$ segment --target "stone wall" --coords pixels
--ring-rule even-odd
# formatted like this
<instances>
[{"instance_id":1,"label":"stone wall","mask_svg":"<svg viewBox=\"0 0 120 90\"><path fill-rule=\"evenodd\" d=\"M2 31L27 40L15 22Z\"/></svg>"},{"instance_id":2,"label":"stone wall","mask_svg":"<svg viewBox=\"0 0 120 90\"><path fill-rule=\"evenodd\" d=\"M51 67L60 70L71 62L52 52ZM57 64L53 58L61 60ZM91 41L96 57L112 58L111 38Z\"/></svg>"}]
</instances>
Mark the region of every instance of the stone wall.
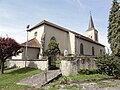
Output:
<instances>
[{"instance_id":1,"label":"stone wall","mask_svg":"<svg viewBox=\"0 0 120 90\"><path fill-rule=\"evenodd\" d=\"M16 66L21 68L26 67L37 68L43 70L48 69L48 60L46 59L38 60L40 59L36 60L38 59L34 60L29 60L25 61L27 60L17 59L13 59L9 61L11 62L10 63L9 67L11 67Z\"/></svg>"},{"instance_id":2,"label":"stone wall","mask_svg":"<svg viewBox=\"0 0 120 90\"><path fill-rule=\"evenodd\" d=\"M61 65L60 70L61 68L62 75L69 76L69 75L73 75L77 74L78 70L83 69L96 69L97 68L95 64L95 57L85 56L81 56L79 57L66 57L62 60L61 61Z\"/></svg>"}]
</instances>

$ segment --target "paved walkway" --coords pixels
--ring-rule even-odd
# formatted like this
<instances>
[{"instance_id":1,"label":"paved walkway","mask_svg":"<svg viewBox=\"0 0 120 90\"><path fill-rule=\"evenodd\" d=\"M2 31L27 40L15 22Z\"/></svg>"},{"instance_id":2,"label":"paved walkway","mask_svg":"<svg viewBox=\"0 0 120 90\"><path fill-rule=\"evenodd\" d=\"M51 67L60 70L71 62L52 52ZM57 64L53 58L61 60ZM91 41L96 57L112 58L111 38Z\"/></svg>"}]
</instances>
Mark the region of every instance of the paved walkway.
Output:
<instances>
[{"instance_id":1,"label":"paved walkway","mask_svg":"<svg viewBox=\"0 0 120 90\"><path fill-rule=\"evenodd\" d=\"M46 71L42 73L31 76L21 80L16 84L25 85L32 86L36 88L39 88L47 83L55 78L61 74L60 70L50 70Z\"/></svg>"}]
</instances>

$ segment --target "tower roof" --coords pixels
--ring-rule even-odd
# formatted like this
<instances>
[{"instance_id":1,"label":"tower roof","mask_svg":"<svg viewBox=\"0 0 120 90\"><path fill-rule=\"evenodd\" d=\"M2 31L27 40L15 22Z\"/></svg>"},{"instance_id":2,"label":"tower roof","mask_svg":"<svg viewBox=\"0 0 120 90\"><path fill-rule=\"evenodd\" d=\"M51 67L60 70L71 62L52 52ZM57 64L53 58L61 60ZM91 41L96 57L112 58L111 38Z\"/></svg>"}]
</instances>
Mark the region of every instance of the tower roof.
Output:
<instances>
[{"instance_id":1,"label":"tower roof","mask_svg":"<svg viewBox=\"0 0 120 90\"><path fill-rule=\"evenodd\" d=\"M88 29L93 28L94 28L94 25L93 20L91 14L90 16L89 25Z\"/></svg>"},{"instance_id":2,"label":"tower roof","mask_svg":"<svg viewBox=\"0 0 120 90\"><path fill-rule=\"evenodd\" d=\"M87 31L94 30L96 30L97 31L94 26L94 24L91 13L90 12L90 16L88 29Z\"/></svg>"}]
</instances>

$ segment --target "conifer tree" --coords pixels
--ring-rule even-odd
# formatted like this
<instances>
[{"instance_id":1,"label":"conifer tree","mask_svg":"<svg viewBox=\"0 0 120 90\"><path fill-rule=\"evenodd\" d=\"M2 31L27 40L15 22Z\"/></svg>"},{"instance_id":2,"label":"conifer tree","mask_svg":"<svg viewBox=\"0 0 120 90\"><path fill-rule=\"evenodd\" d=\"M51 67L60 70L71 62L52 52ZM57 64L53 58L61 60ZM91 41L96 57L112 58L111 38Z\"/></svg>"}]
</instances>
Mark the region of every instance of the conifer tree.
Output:
<instances>
[{"instance_id":1,"label":"conifer tree","mask_svg":"<svg viewBox=\"0 0 120 90\"><path fill-rule=\"evenodd\" d=\"M50 40L49 45L48 43L48 48L45 52L45 53L47 56L52 55L56 55L60 53L59 45L56 40L55 37L52 37Z\"/></svg>"},{"instance_id":2,"label":"conifer tree","mask_svg":"<svg viewBox=\"0 0 120 90\"><path fill-rule=\"evenodd\" d=\"M110 11L109 18L108 33L108 41L110 45L111 51L112 49L112 54L120 57L120 4L117 0L113 0L112 6Z\"/></svg>"}]
</instances>

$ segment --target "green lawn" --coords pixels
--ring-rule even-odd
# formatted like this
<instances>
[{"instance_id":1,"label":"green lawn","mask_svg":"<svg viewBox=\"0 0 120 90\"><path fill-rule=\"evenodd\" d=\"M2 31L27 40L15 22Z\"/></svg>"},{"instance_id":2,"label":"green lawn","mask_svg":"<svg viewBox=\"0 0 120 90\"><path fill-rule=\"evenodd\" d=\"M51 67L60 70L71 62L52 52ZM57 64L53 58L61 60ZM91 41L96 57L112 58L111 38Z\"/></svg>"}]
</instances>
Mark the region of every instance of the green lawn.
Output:
<instances>
[{"instance_id":1,"label":"green lawn","mask_svg":"<svg viewBox=\"0 0 120 90\"><path fill-rule=\"evenodd\" d=\"M83 74L82 76L82 74L78 74L78 75L71 76L69 77L73 80L80 80L93 79L105 78L109 78L108 77L107 75L99 74L95 74L87 75Z\"/></svg>"},{"instance_id":2,"label":"green lawn","mask_svg":"<svg viewBox=\"0 0 120 90\"><path fill-rule=\"evenodd\" d=\"M0 75L0 90L21 90L30 89L31 87L20 85L16 85L16 82L26 77L36 74L41 72L41 70L30 68L15 68L11 69L8 69L4 71L6 72L2 75Z\"/></svg>"},{"instance_id":3,"label":"green lawn","mask_svg":"<svg viewBox=\"0 0 120 90\"><path fill-rule=\"evenodd\" d=\"M69 76L68 77L64 76L60 77L58 80L54 80L54 82L51 82L49 85L49 90L56 90L60 89L61 85L65 87L62 89L75 90L83 90L81 84L80 86L81 83L80 82L72 83L70 84L71 81L76 81L79 80L79 81L83 80L81 81L85 80L98 79L102 78L100 79L105 78L109 78L109 76L101 74L93 74L89 75L81 74L77 74L79 75ZM85 82L87 82L86 80Z\"/></svg>"},{"instance_id":4,"label":"green lawn","mask_svg":"<svg viewBox=\"0 0 120 90\"><path fill-rule=\"evenodd\" d=\"M9 69L5 70L5 74L1 75L0 76L0 90L33 90L34 88L26 86L20 85L16 85L16 81L17 82L22 79L29 76L39 73L41 73L41 70L30 68L12 68L14 69ZM48 85L49 86L49 90L56 90L60 88L62 86L60 85L65 85L64 89L75 90L78 85L80 88L79 89L81 88L79 85L79 82L75 85L63 84L67 81L69 84L69 81L74 80L82 80L91 79L95 78L93 79L102 78L106 78L109 76L105 75L98 74L84 75L79 74L77 75L66 77L63 76L57 80L56 80ZM45 90L44 87L39 90L41 90L41 89Z\"/></svg>"}]
</instances>

